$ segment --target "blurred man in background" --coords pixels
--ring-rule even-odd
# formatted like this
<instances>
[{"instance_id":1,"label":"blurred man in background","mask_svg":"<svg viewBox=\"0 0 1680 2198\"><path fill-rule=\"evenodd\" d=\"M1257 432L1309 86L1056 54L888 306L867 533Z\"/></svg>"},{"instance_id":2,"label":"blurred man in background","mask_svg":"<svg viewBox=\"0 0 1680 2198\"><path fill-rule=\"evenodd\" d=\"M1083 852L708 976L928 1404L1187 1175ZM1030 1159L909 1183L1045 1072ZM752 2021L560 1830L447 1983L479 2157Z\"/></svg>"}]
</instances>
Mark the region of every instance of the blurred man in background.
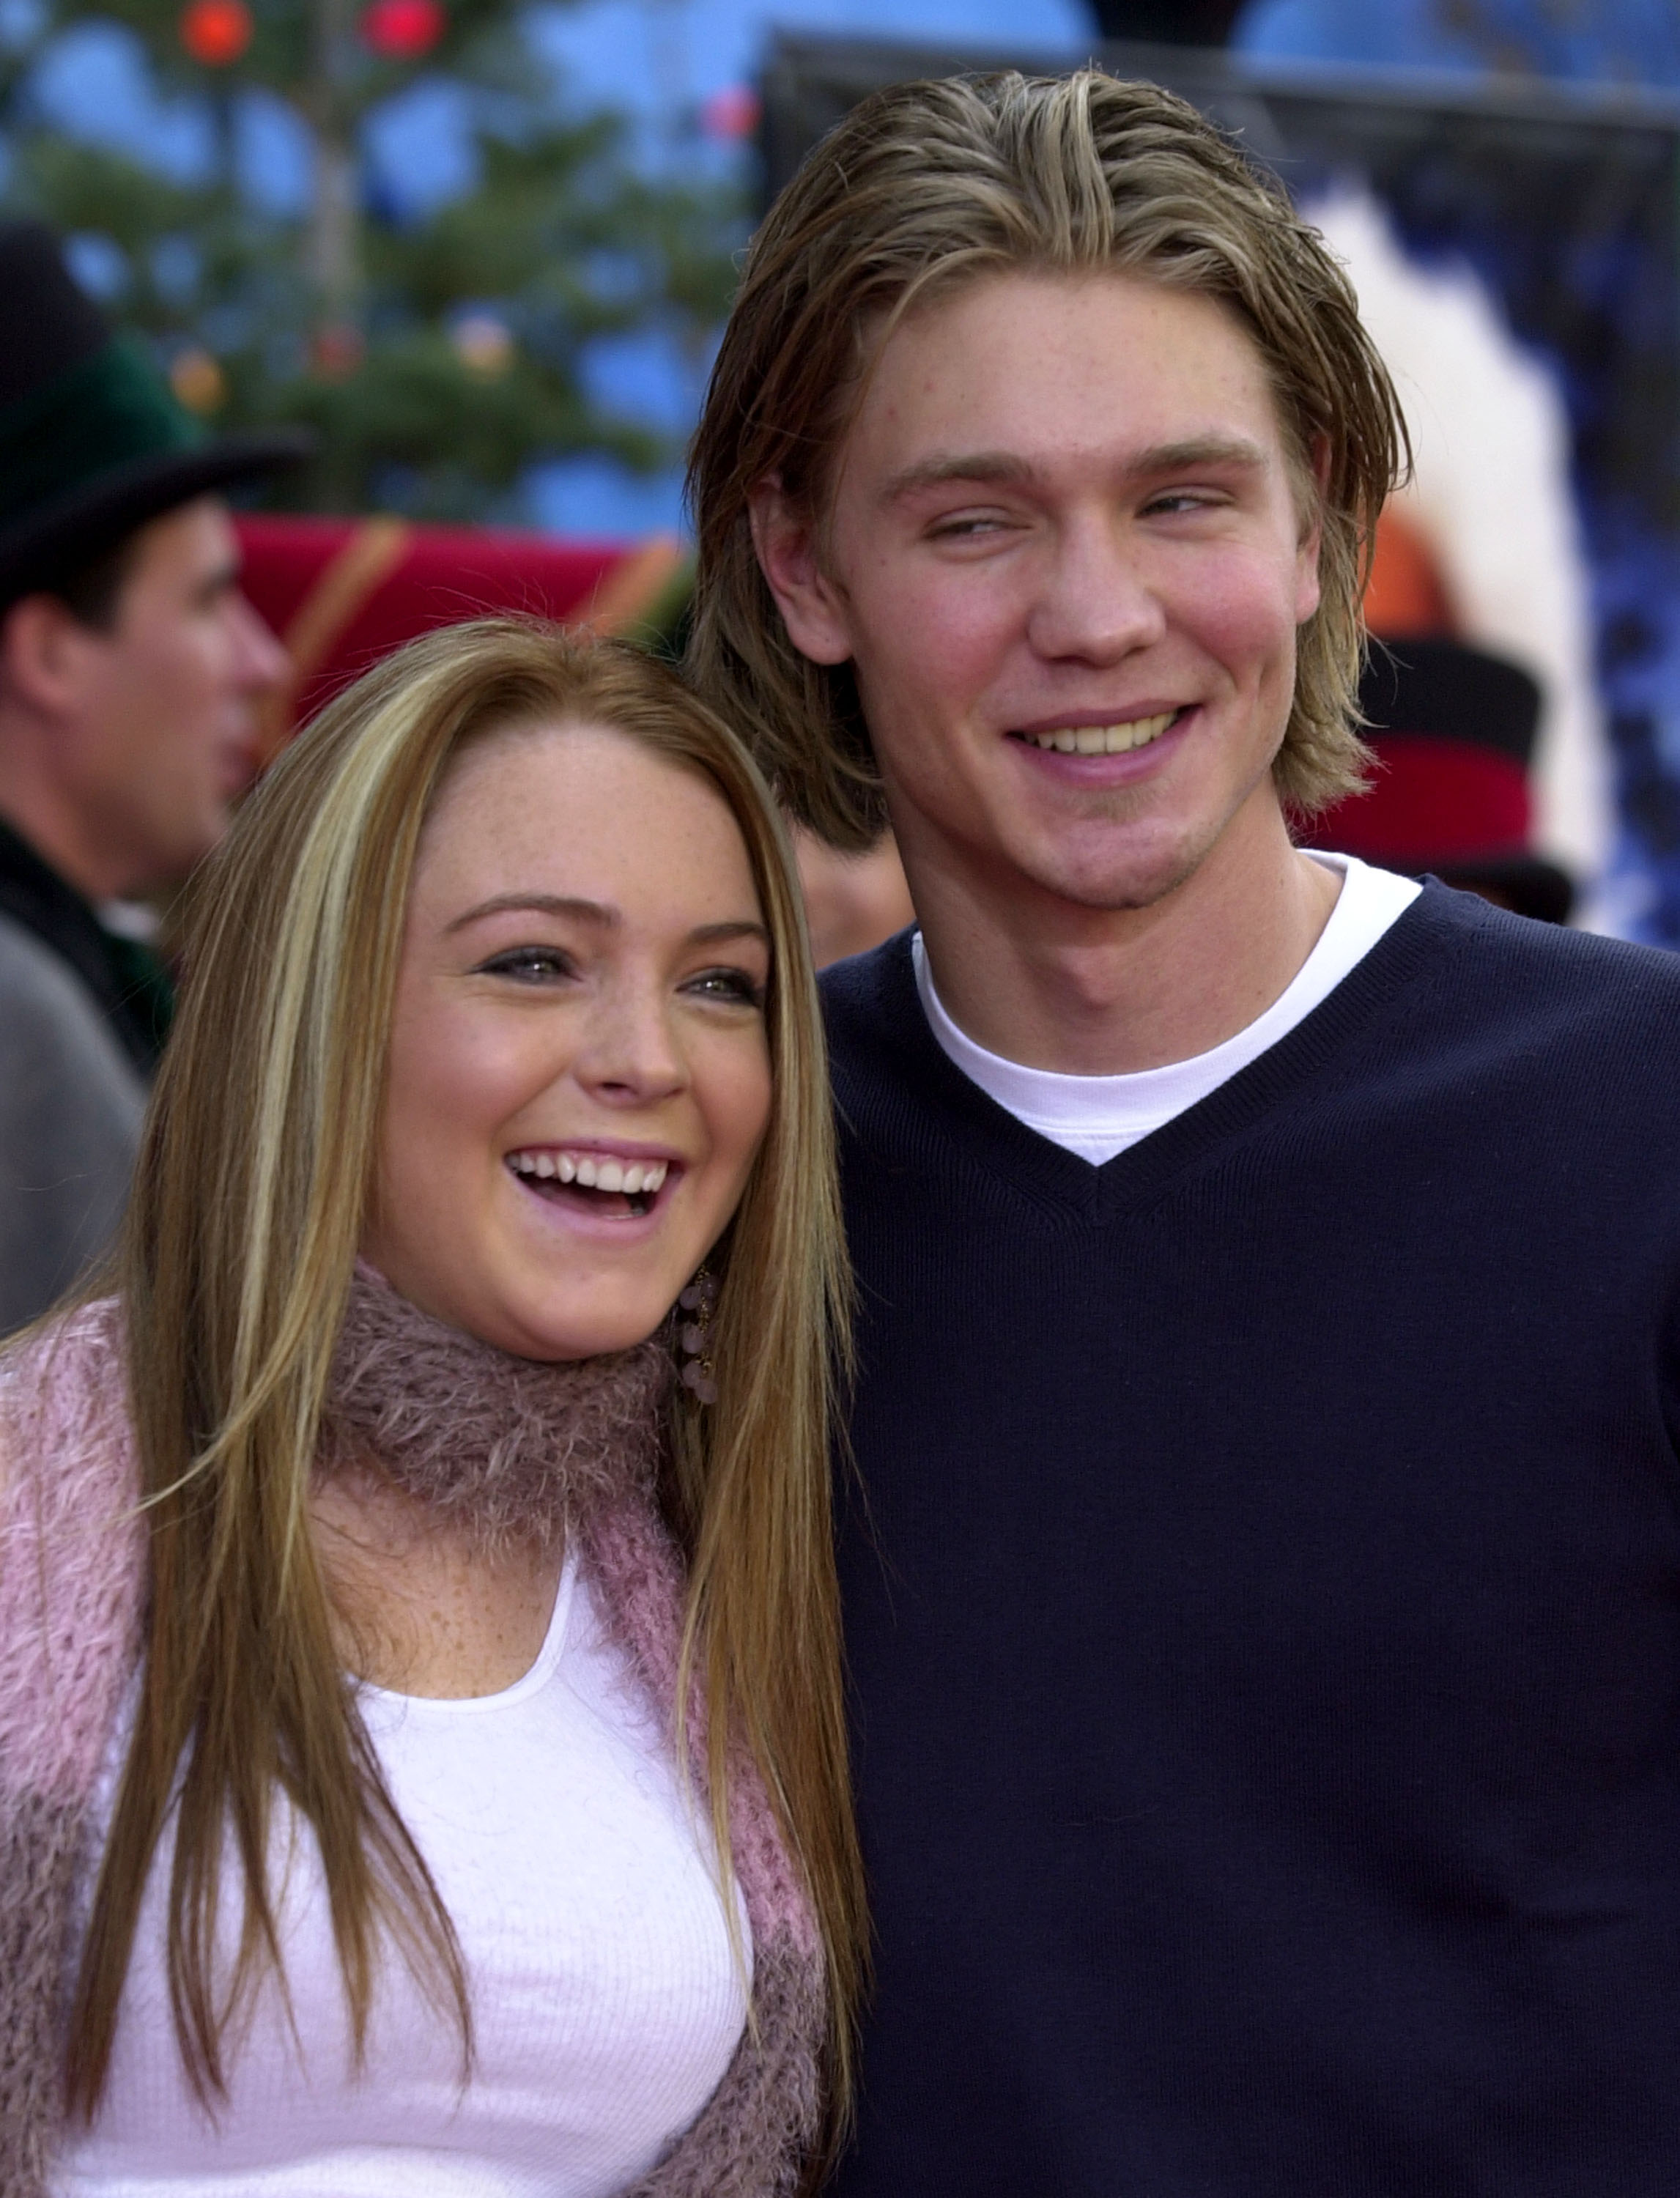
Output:
<instances>
[{"instance_id":1,"label":"blurred man in background","mask_svg":"<svg viewBox=\"0 0 1680 2198\"><path fill-rule=\"evenodd\" d=\"M170 979L146 942L146 899L175 887L216 843L254 769L259 708L285 672L283 650L239 591L237 543L217 491L295 460L306 445L289 433L206 440L141 352L114 335L68 273L55 236L38 223L0 225L0 1331L41 1311L108 1243L125 1201L145 1096L169 1021Z\"/></svg>"},{"instance_id":2,"label":"blurred man in background","mask_svg":"<svg viewBox=\"0 0 1680 2198\"><path fill-rule=\"evenodd\" d=\"M914 921L914 911L895 843L889 830L873 846L857 853L844 853L828 846L814 834L795 823L793 838L815 964L820 969L852 955L868 951Z\"/></svg>"}]
</instances>

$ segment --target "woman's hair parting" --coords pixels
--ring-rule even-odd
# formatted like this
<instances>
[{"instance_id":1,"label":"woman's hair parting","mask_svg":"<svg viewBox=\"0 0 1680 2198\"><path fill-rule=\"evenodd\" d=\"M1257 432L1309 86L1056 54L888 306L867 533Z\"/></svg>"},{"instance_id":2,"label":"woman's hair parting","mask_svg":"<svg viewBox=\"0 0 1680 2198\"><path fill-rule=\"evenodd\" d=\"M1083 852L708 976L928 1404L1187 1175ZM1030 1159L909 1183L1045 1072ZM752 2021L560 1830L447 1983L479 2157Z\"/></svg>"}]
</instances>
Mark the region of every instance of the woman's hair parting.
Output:
<instances>
[{"instance_id":1,"label":"woman's hair parting","mask_svg":"<svg viewBox=\"0 0 1680 2198\"><path fill-rule=\"evenodd\" d=\"M868 98L823 138L777 199L753 242L690 455L689 488L700 551L689 668L700 690L743 733L789 811L835 846L857 849L878 837L886 811L850 666L818 666L793 648L756 561L748 507L757 486L774 477L821 528L835 458L882 344L900 317L973 282L1014 270L1078 275L1108 270L1212 299L1232 313L1254 341L1272 391L1305 526L1319 523L1322 602L1299 632L1295 699L1275 772L1285 804L1307 815L1358 784L1367 757L1357 733L1363 583L1376 515L1407 458L1404 426L1388 375L1361 323L1348 277L1278 184L1192 107L1164 90L1084 70L1049 80L1007 73L900 84Z\"/></svg>"},{"instance_id":2,"label":"woman's hair parting","mask_svg":"<svg viewBox=\"0 0 1680 2198\"><path fill-rule=\"evenodd\" d=\"M209 2106L224 2097L239 2017L265 1975L285 1987L269 1847L276 1796L284 1796L317 1839L358 2055L386 1941L472 2046L470 1997L450 1920L386 1790L342 1672L306 1512L329 1373L378 1160L388 1044L410 887L427 821L451 764L470 743L567 723L610 727L713 788L740 827L773 946L766 1015L774 1083L771 1118L739 1210L712 1264L720 1282L709 1343L718 1401L704 1412L674 1384L662 1503L689 1567L684 1672L705 1689L707 1800L725 1858L732 1759L754 1759L807 1881L828 1956L834 2099L844 2112L864 1934L861 1874L850 1811L828 1493L830 1398L846 1347L846 1281L820 1024L794 876L774 805L740 741L668 668L624 644L582 641L535 622L483 619L415 641L335 700L270 769L193 886L186 916L182 1004L145 1128L119 1269L152 1577L138 1712L80 1962L68 2072L71 2107L90 2114L103 2090L142 1893L171 1810L177 1811L166 1957L175 2024L189 2078ZM238 1860L244 1904L236 1940L218 1929L225 1850Z\"/></svg>"}]
</instances>

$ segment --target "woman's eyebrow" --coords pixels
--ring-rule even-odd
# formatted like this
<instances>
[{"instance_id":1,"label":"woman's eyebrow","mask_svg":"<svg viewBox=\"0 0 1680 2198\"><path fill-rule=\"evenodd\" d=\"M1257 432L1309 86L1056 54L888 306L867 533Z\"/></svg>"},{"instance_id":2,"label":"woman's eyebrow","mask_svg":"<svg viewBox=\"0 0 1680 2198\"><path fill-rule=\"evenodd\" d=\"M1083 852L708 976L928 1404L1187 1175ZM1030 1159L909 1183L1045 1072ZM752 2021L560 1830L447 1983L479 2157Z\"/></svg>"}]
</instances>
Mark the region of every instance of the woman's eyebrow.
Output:
<instances>
[{"instance_id":1,"label":"woman's eyebrow","mask_svg":"<svg viewBox=\"0 0 1680 2198\"><path fill-rule=\"evenodd\" d=\"M514 892L493 897L461 914L444 927L448 935L487 917L513 911L557 916L610 929L622 924L622 915L617 909L582 898L523 892ZM695 927L688 935L689 943L701 945L747 938L756 939L768 948L771 943L767 927L756 919L725 920Z\"/></svg>"},{"instance_id":2,"label":"woman's eyebrow","mask_svg":"<svg viewBox=\"0 0 1680 2198\"><path fill-rule=\"evenodd\" d=\"M462 913L445 927L446 933L454 933L478 921L497 914L522 911L558 916L608 927L618 925L622 920L618 910L584 898L526 892L514 892L492 897Z\"/></svg>"},{"instance_id":3,"label":"woman's eyebrow","mask_svg":"<svg viewBox=\"0 0 1680 2198\"><path fill-rule=\"evenodd\" d=\"M689 933L689 943L698 945L720 943L748 937L758 940L768 949L771 944L768 928L757 920L741 919L712 923L696 927Z\"/></svg>"}]
</instances>

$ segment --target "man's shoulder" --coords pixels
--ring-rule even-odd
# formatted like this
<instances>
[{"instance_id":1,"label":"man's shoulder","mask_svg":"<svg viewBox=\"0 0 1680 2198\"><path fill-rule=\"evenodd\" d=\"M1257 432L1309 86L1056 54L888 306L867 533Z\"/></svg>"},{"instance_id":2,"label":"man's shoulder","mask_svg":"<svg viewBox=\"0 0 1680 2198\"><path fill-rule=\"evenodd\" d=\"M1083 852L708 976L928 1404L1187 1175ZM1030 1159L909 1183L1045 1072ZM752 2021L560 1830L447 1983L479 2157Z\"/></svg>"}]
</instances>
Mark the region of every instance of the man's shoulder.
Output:
<instances>
[{"instance_id":1,"label":"man's shoulder","mask_svg":"<svg viewBox=\"0 0 1680 2198\"><path fill-rule=\"evenodd\" d=\"M144 1103L144 1086L109 1027L102 1011L78 974L53 948L22 923L0 911L0 1062L9 1075L26 1074L32 1084L70 1079L84 1091L90 1085L137 1116Z\"/></svg>"},{"instance_id":2,"label":"man's shoulder","mask_svg":"<svg viewBox=\"0 0 1680 2198\"><path fill-rule=\"evenodd\" d=\"M69 963L34 931L8 913L0 910L0 996L3 996L9 1013L37 1018L73 1029L100 1020L98 1008Z\"/></svg>"},{"instance_id":3,"label":"man's shoulder","mask_svg":"<svg viewBox=\"0 0 1680 2198\"><path fill-rule=\"evenodd\" d=\"M831 964L819 975L818 983L828 1045L836 1067L862 1065L863 1057L900 1032L907 1015L913 1020L920 1015L911 954L913 927L898 933L871 951Z\"/></svg>"},{"instance_id":4,"label":"man's shoulder","mask_svg":"<svg viewBox=\"0 0 1680 2198\"><path fill-rule=\"evenodd\" d=\"M1472 1019L1491 1043L1532 1046L1538 1038L1596 1047L1632 1044L1645 1056L1672 1048L1680 1054L1680 953L1569 929L1517 916L1431 881L1407 917L1425 950L1441 1009L1458 1019Z\"/></svg>"},{"instance_id":5,"label":"man's shoulder","mask_svg":"<svg viewBox=\"0 0 1680 2198\"><path fill-rule=\"evenodd\" d=\"M1441 1050L1442 1067L1500 1055L1546 1058L1557 1075L1668 1077L1680 1093L1680 953L1525 919L1432 880L1318 1014L1352 1040L1357 1029L1383 1048L1382 1031L1404 1050ZM934 1045L919 1002L908 929L871 951L829 966L819 980L834 1084L844 1109L853 1111L874 1092L925 1082Z\"/></svg>"},{"instance_id":6,"label":"man's shoulder","mask_svg":"<svg viewBox=\"0 0 1680 2198\"><path fill-rule=\"evenodd\" d=\"M1396 962L1432 974L1448 995L1481 996L1518 1015L1543 1002L1556 1013L1611 1020L1631 1006L1680 1007L1680 953L1522 918L1433 880L1392 927L1395 941L1412 949ZM851 1056L890 1041L920 1015L910 948L914 931L908 928L869 952L829 965L818 980L830 1047ZM1387 975L1389 957L1373 957L1374 974Z\"/></svg>"}]
</instances>

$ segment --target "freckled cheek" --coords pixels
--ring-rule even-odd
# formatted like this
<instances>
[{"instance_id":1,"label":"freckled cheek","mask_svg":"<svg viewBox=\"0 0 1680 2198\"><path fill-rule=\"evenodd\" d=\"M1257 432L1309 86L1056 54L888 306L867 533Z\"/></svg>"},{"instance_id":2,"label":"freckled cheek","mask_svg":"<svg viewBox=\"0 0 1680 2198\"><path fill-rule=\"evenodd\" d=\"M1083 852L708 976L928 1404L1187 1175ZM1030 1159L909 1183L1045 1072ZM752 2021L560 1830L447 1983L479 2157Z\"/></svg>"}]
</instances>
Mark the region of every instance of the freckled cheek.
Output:
<instances>
[{"instance_id":1,"label":"freckled cheek","mask_svg":"<svg viewBox=\"0 0 1680 2198\"><path fill-rule=\"evenodd\" d=\"M392 1048L392 1118L404 1125L415 1148L451 1154L459 1161L489 1152L499 1159L499 1139L508 1123L548 1088L565 1067L556 1033L535 1017L504 1019L441 1007L416 1015Z\"/></svg>"},{"instance_id":2,"label":"freckled cheek","mask_svg":"<svg viewBox=\"0 0 1680 2198\"><path fill-rule=\"evenodd\" d=\"M706 1058L695 1061L695 1087L714 1161L725 1172L743 1181L769 1122L771 1101L771 1078L767 1044L761 1039L707 1050Z\"/></svg>"}]
</instances>

